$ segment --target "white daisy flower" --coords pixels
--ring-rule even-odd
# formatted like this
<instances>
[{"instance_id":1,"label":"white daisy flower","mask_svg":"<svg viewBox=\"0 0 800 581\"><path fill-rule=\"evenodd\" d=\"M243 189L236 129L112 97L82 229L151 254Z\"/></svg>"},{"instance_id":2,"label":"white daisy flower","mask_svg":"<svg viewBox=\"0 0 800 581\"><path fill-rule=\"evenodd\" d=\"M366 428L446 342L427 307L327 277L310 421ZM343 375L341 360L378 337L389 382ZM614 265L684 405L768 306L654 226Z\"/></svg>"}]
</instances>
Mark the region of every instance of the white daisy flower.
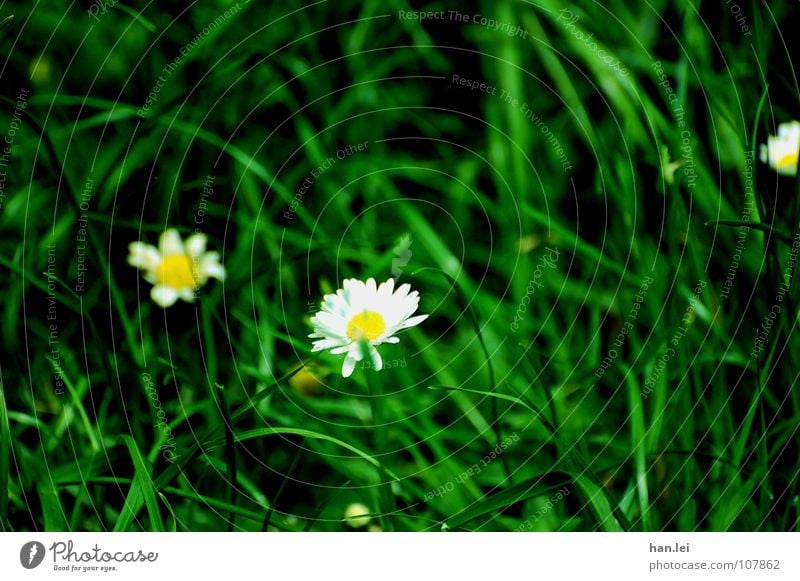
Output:
<instances>
[{"instance_id":1,"label":"white daisy flower","mask_svg":"<svg viewBox=\"0 0 800 581\"><path fill-rule=\"evenodd\" d=\"M158 248L142 242L134 242L129 245L128 264L143 270L143 278L154 285L151 291L151 297L155 303L162 307L172 306L179 297L188 302L194 302L197 291L210 278L224 280L225 270L221 263L217 252L206 252L207 237L202 234L195 234L183 241L176 229L168 229L161 235Z\"/></svg>"},{"instance_id":2,"label":"white daisy flower","mask_svg":"<svg viewBox=\"0 0 800 581\"><path fill-rule=\"evenodd\" d=\"M395 290L392 277L377 287L374 279L370 278L365 283L356 279L344 279L343 287L334 294L325 295L321 310L310 319L315 331L308 337L316 339L312 348L313 352L329 349L332 354L346 354L341 374L346 378L352 374L356 363L363 358L362 342L366 342L372 363L376 370L382 370L383 362L375 346L385 343L398 343L400 338L393 336L401 330L415 326L425 320L428 315L412 316L419 306L419 295L417 291L410 292L410 284L404 284Z\"/></svg>"},{"instance_id":3,"label":"white daisy flower","mask_svg":"<svg viewBox=\"0 0 800 581\"><path fill-rule=\"evenodd\" d=\"M798 167L798 155L800 151L800 122L793 121L787 123L783 123L778 126L778 136L768 136L768 143L760 145L760 158L762 162L767 162L778 174L789 176L796 176Z\"/></svg>"}]
</instances>

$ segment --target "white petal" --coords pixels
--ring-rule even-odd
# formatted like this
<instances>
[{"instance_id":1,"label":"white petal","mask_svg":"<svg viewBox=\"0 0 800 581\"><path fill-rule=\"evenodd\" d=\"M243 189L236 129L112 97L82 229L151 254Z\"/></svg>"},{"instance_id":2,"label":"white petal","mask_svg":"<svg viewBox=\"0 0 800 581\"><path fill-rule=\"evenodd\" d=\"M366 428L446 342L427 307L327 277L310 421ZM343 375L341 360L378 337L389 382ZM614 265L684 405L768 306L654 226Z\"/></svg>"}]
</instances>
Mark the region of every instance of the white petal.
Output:
<instances>
[{"instance_id":1,"label":"white petal","mask_svg":"<svg viewBox=\"0 0 800 581\"><path fill-rule=\"evenodd\" d=\"M347 279L343 282L342 297L348 305L359 307L363 309L364 300L366 293L366 288L365 283L356 279Z\"/></svg>"},{"instance_id":2,"label":"white petal","mask_svg":"<svg viewBox=\"0 0 800 581\"><path fill-rule=\"evenodd\" d=\"M342 345L331 349L331 354L336 355L349 352L351 351L351 344L348 339L348 343Z\"/></svg>"},{"instance_id":3,"label":"white petal","mask_svg":"<svg viewBox=\"0 0 800 581\"><path fill-rule=\"evenodd\" d=\"M409 328L418 325L430 316L426 314L425 315L421 315L409 318L404 321L398 326L398 330L403 329Z\"/></svg>"},{"instance_id":4,"label":"white petal","mask_svg":"<svg viewBox=\"0 0 800 581\"><path fill-rule=\"evenodd\" d=\"M356 364L356 360L348 356L344 360L342 371L342 377L346 378L352 375Z\"/></svg>"},{"instance_id":5,"label":"white petal","mask_svg":"<svg viewBox=\"0 0 800 581\"><path fill-rule=\"evenodd\" d=\"M225 279L226 272L224 266L218 261L216 257L209 258L207 254L202 260L200 264L200 274L202 279L214 278L221 281Z\"/></svg>"},{"instance_id":6,"label":"white petal","mask_svg":"<svg viewBox=\"0 0 800 581\"><path fill-rule=\"evenodd\" d=\"M344 279L342 288L346 291L355 288L364 288L365 284L361 281L352 277L351 279Z\"/></svg>"},{"instance_id":7,"label":"white petal","mask_svg":"<svg viewBox=\"0 0 800 581\"><path fill-rule=\"evenodd\" d=\"M200 257L205 252L207 241L207 237L203 234L198 233L191 236L185 241L185 249L187 254L192 257Z\"/></svg>"},{"instance_id":8,"label":"white petal","mask_svg":"<svg viewBox=\"0 0 800 581\"><path fill-rule=\"evenodd\" d=\"M215 251L206 252L200 257L201 261L216 262L220 262L220 254Z\"/></svg>"},{"instance_id":9,"label":"white petal","mask_svg":"<svg viewBox=\"0 0 800 581\"><path fill-rule=\"evenodd\" d=\"M341 349L343 345L349 344L349 340L341 338L324 338L314 342L313 349L315 350L334 349L332 350Z\"/></svg>"},{"instance_id":10,"label":"white petal","mask_svg":"<svg viewBox=\"0 0 800 581\"><path fill-rule=\"evenodd\" d=\"M335 294L329 294L324 297L321 309L345 318L345 316L349 313L350 307L341 295Z\"/></svg>"},{"instance_id":11,"label":"white petal","mask_svg":"<svg viewBox=\"0 0 800 581\"><path fill-rule=\"evenodd\" d=\"M395 292L393 296L396 299L405 299L408 294L410 290L410 284L406 283L400 286Z\"/></svg>"},{"instance_id":12,"label":"white petal","mask_svg":"<svg viewBox=\"0 0 800 581\"><path fill-rule=\"evenodd\" d=\"M321 325L334 326L339 324L344 321L342 318L330 312L326 311L319 311L311 317L312 324L317 325Z\"/></svg>"},{"instance_id":13,"label":"white petal","mask_svg":"<svg viewBox=\"0 0 800 581\"><path fill-rule=\"evenodd\" d=\"M319 332L327 336L331 335L342 336L346 336L347 324L347 320L325 311L320 311L311 318L311 323L314 327L316 332Z\"/></svg>"},{"instance_id":14,"label":"white petal","mask_svg":"<svg viewBox=\"0 0 800 581\"><path fill-rule=\"evenodd\" d=\"M800 145L800 122L796 121L783 123L778 126L778 135L793 145Z\"/></svg>"},{"instance_id":15,"label":"white petal","mask_svg":"<svg viewBox=\"0 0 800 581\"><path fill-rule=\"evenodd\" d=\"M177 230L173 229L167 229L161 236L159 242L159 248L160 252L163 256L175 254L181 254L185 252L183 243Z\"/></svg>"},{"instance_id":16,"label":"white petal","mask_svg":"<svg viewBox=\"0 0 800 581\"><path fill-rule=\"evenodd\" d=\"M369 350L370 357L375 370L380 371L383 367L383 361L380 355L377 350L374 346L370 345Z\"/></svg>"},{"instance_id":17,"label":"white petal","mask_svg":"<svg viewBox=\"0 0 800 581\"><path fill-rule=\"evenodd\" d=\"M385 316L387 329L396 329L403 328L402 323L408 319L418 309L419 301L418 296L410 297L410 295L401 300L398 300L393 298L391 304L386 307L387 316Z\"/></svg>"},{"instance_id":18,"label":"white petal","mask_svg":"<svg viewBox=\"0 0 800 581\"><path fill-rule=\"evenodd\" d=\"M324 300L325 303L333 303L335 300L338 304L342 304L349 307L349 300L345 290L343 289L338 289L335 294L331 294L325 295Z\"/></svg>"},{"instance_id":19,"label":"white petal","mask_svg":"<svg viewBox=\"0 0 800 581\"><path fill-rule=\"evenodd\" d=\"M345 336L347 335L343 332L339 332L335 329L331 329L326 327L315 326L314 331L317 338L326 339L343 339L345 343L349 343L350 339Z\"/></svg>"},{"instance_id":20,"label":"white petal","mask_svg":"<svg viewBox=\"0 0 800 581\"><path fill-rule=\"evenodd\" d=\"M152 271L156 269L161 262L161 258L159 252L154 246L140 242L132 242L128 248L129 250L128 263L133 266L145 270Z\"/></svg>"},{"instance_id":21,"label":"white petal","mask_svg":"<svg viewBox=\"0 0 800 581\"><path fill-rule=\"evenodd\" d=\"M162 307L168 307L174 304L178 298L178 292L166 285L156 285L151 290L151 299L157 304Z\"/></svg>"},{"instance_id":22,"label":"white petal","mask_svg":"<svg viewBox=\"0 0 800 581\"><path fill-rule=\"evenodd\" d=\"M387 298L391 296L394 290L394 284L395 282L393 278L389 278L389 279L380 285L377 290L377 294L382 298Z\"/></svg>"},{"instance_id":23,"label":"white petal","mask_svg":"<svg viewBox=\"0 0 800 581\"><path fill-rule=\"evenodd\" d=\"M359 342L353 342L349 347L349 352L348 357L349 357L357 361L361 361L364 357L364 353L362 348L362 344Z\"/></svg>"},{"instance_id":24,"label":"white petal","mask_svg":"<svg viewBox=\"0 0 800 581\"><path fill-rule=\"evenodd\" d=\"M351 294L354 292L360 292L365 288L365 284L361 281L357 279L345 279L343 282L342 289L345 295Z\"/></svg>"},{"instance_id":25,"label":"white petal","mask_svg":"<svg viewBox=\"0 0 800 581\"><path fill-rule=\"evenodd\" d=\"M188 287L178 291L178 296L185 301L191 303L195 301L196 295L196 289L190 288L192 287Z\"/></svg>"}]
</instances>

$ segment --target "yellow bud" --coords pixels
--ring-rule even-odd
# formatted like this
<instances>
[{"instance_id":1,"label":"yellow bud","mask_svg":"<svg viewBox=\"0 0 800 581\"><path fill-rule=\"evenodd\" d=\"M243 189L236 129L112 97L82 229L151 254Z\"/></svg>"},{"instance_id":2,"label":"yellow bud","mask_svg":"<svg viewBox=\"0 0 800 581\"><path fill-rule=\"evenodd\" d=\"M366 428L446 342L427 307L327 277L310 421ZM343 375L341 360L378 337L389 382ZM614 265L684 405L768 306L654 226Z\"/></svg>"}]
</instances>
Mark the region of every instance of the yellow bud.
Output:
<instances>
[{"instance_id":1,"label":"yellow bud","mask_svg":"<svg viewBox=\"0 0 800 581\"><path fill-rule=\"evenodd\" d=\"M371 511L368 507L361 503L352 503L346 507L344 516L349 526L353 528L361 528L366 526L370 523L371 519L369 515Z\"/></svg>"},{"instance_id":2,"label":"yellow bud","mask_svg":"<svg viewBox=\"0 0 800 581\"><path fill-rule=\"evenodd\" d=\"M324 389L324 385L317 376L308 366L305 366L289 379L289 383L292 389L299 394L306 396L312 396L320 394Z\"/></svg>"}]
</instances>

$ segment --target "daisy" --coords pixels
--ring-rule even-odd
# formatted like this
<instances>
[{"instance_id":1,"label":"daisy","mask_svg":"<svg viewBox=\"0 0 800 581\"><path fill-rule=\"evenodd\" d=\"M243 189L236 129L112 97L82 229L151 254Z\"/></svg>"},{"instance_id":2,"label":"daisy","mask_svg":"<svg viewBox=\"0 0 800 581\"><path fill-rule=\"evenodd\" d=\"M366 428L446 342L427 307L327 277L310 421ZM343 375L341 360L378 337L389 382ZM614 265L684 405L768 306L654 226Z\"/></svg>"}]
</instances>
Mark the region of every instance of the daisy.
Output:
<instances>
[{"instance_id":1,"label":"daisy","mask_svg":"<svg viewBox=\"0 0 800 581\"><path fill-rule=\"evenodd\" d=\"M308 336L315 339L312 352L329 349L332 354L346 354L342 370L343 377L349 377L352 373L356 363L363 358L362 342L366 343L369 354L375 369L381 370L384 362L375 347L384 343L398 343L400 338L393 336L401 330L415 326L425 320L428 315L412 316L419 306L419 295L417 291L410 292L410 284L404 284L395 290L392 278L376 287L375 279L371 278L365 282L355 279L344 279L343 287L334 294L325 295L321 310L310 319L315 331Z\"/></svg>"},{"instance_id":2,"label":"daisy","mask_svg":"<svg viewBox=\"0 0 800 581\"><path fill-rule=\"evenodd\" d=\"M778 126L778 136L768 136L768 143L760 145L760 158L762 162L767 162L780 175L796 176L798 167L798 154L800 150L800 122L793 121L788 123L783 123Z\"/></svg>"},{"instance_id":3,"label":"daisy","mask_svg":"<svg viewBox=\"0 0 800 581\"><path fill-rule=\"evenodd\" d=\"M142 242L134 242L129 245L128 263L144 272L143 278L154 285L151 291L151 297L155 303L162 307L172 306L179 297L188 302L194 302L197 291L210 278L224 280L225 270L220 262L218 252L205 252L207 237L202 234L195 234L183 241L176 229L168 229L161 235L158 248Z\"/></svg>"}]
</instances>

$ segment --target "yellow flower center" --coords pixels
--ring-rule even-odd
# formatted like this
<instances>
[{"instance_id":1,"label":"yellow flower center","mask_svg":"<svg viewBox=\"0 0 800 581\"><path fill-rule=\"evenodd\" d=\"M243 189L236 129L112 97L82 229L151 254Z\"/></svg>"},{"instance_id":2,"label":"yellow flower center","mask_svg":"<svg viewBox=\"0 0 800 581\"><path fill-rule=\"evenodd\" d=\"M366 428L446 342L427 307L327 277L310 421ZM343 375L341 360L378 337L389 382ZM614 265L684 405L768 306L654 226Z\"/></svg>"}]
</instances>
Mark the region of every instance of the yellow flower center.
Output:
<instances>
[{"instance_id":1,"label":"yellow flower center","mask_svg":"<svg viewBox=\"0 0 800 581\"><path fill-rule=\"evenodd\" d=\"M188 256L184 254L173 254L164 257L156 270L155 275L157 282L177 290L187 288L195 288L199 276L199 270L198 265L192 265L192 262Z\"/></svg>"},{"instance_id":2,"label":"yellow flower center","mask_svg":"<svg viewBox=\"0 0 800 581\"><path fill-rule=\"evenodd\" d=\"M777 162L776 168L783 169L797 166L798 162L798 153L792 153L784 155Z\"/></svg>"},{"instance_id":3,"label":"yellow flower center","mask_svg":"<svg viewBox=\"0 0 800 581\"><path fill-rule=\"evenodd\" d=\"M347 335L351 340L356 341L363 339L370 341L377 339L386 329L386 324L382 316L378 313L374 311L364 310L352 318L348 324L347 329Z\"/></svg>"}]
</instances>

